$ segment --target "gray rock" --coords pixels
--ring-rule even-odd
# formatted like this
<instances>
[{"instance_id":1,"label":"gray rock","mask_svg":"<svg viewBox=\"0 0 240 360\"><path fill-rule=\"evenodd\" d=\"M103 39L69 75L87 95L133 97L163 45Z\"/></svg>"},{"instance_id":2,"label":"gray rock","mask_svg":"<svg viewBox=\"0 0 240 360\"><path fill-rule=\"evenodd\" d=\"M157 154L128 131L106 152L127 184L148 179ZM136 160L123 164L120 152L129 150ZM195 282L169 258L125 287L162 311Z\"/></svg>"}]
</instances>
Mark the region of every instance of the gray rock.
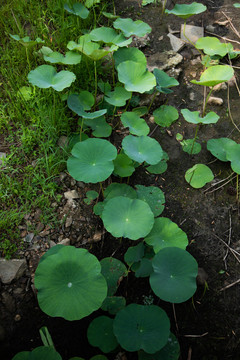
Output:
<instances>
[{"instance_id":1,"label":"gray rock","mask_svg":"<svg viewBox=\"0 0 240 360\"><path fill-rule=\"evenodd\" d=\"M65 227L67 228L71 226L72 222L73 221L72 216L68 216L65 222Z\"/></svg>"},{"instance_id":2,"label":"gray rock","mask_svg":"<svg viewBox=\"0 0 240 360\"><path fill-rule=\"evenodd\" d=\"M2 159L5 159L7 155L5 154L7 153L0 152L0 165L2 165L3 161Z\"/></svg>"},{"instance_id":3,"label":"gray rock","mask_svg":"<svg viewBox=\"0 0 240 360\"><path fill-rule=\"evenodd\" d=\"M167 70L173 68L182 62L183 58L182 55L179 54L172 50L168 51L162 52L159 52L154 54L149 57L147 61L147 66L149 71L153 71L156 67L157 68L161 70Z\"/></svg>"},{"instance_id":4,"label":"gray rock","mask_svg":"<svg viewBox=\"0 0 240 360\"><path fill-rule=\"evenodd\" d=\"M64 246L69 246L70 244L70 239L68 238L66 238L62 240L57 244L66 245Z\"/></svg>"},{"instance_id":5,"label":"gray rock","mask_svg":"<svg viewBox=\"0 0 240 360\"><path fill-rule=\"evenodd\" d=\"M182 23L181 28L181 39L188 43L189 43L189 40L195 44L198 39L204 36L204 29L205 28L196 26L190 25L186 25L185 32L186 38L183 33L184 26Z\"/></svg>"},{"instance_id":6,"label":"gray rock","mask_svg":"<svg viewBox=\"0 0 240 360\"><path fill-rule=\"evenodd\" d=\"M1 258L0 259L0 278L3 284L9 284L14 280L20 278L25 272L27 268L27 264L25 259L16 259L8 260Z\"/></svg>"},{"instance_id":7,"label":"gray rock","mask_svg":"<svg viewBox=\"0 0 240 360\"><path fill-rule=\"evenodd\" d=\"M79 195L76 190L70 190L72 191L68 191L64 193L64 197L68 200L77 199L79 198Z\"/></svg>"},{"instance_id":8,"label":"gray rock","mask_svg":"<svg viewBox=\"0 0 240 360\"><path fill-rule=\"evenodd\" d=\"M206 26L206 30L209 32L213 32L211 33L215 32L215 30L216 28L212 25L211 24Z\"/></svg>"},{"instance_id":9,"label":"gray rock","mask_svg":"<svg viewBox=\"0 0 240 360\"><path fill-rule=\"evenodd\" d=\"M170 41L173 51L177 52L179 51L185 46L185 42L177 37L171 33L170 32L167 36L169 37Z\"/></svg>"}]
</instances>

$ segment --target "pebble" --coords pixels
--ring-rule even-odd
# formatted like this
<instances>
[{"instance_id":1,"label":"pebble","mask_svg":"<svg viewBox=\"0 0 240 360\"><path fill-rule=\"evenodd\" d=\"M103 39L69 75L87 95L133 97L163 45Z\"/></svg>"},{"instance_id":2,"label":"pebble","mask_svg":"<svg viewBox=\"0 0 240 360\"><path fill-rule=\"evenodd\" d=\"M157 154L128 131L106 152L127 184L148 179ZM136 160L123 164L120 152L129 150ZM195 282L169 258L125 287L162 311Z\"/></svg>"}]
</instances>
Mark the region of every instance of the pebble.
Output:
<instances>
[{"instance_id":1,"label":"pebble","mask_svg":"<svg viewBox=\"0 0 240 360\"><path fill-rule=\"evenodd\" d=\"M68 216L65 222L65 227L67 228L71 226L72 224L72 220L73 222L72 216Z\"/></svg>"},{"instance_id":2,"label":"pebble","mask_svg":"<svg viewBox=\"0 0 240 360\"><path fill-rule=\"evenodd\" d=\"M68 200L77 199L79 198L79 195L77 191L75 190L72 190L68 191L64 193L64 197Z\"/></svg>"},{"instance_id":3,"label":"pebble","mask_svg":"<svg viewBox=\"0 0 240 360\"><path fill-rule=\"evenodd\" d=\"M58 244L65 245L65 246L69 246L70 244L70 239L69 238L65 238L58 243Z\"/></svg>"},{"instance_id":4,"label":"pebble","mask_svg":"<svg viewBox=\"0 0 240 360\"><path fill-rule=\"evenodd\" d=\"M6 284L10 284L13 280L20 278L25 272L27 268L27 264L25 259L16 259L6 260L2 258L0 258L0 276L2 283Z\"/></svg>"},{"instance_id":5,"label":"pebble","mask_svg":"<svg viewBox=\"0 0 240 360\"><path fill-rule=\"evenodd\" d=\"M20 314L16 314L14 318L15 321L17 322L21 320L21 315Z\"/></svg>"},{"instance_id":6,"label":"pebble","mask_svg":"<svg viewBox=\"0 0 240 360\"><path fill-rule=\"evenodd\" d=\"M192 92L190 92L189 97L191 101L195 101L196 99L196 93Z\"/></svg>"},{"instance_id":7,"label":"pebble","mask_svg":"<svg viewBox=\"0 0 240 360\"><path fill-rule=\"evenodd\" d=\"M223 103L223 99L218 97L210 97L208 100L208 104L213 105L221 106Z\"/></svg>"}]
</instances>

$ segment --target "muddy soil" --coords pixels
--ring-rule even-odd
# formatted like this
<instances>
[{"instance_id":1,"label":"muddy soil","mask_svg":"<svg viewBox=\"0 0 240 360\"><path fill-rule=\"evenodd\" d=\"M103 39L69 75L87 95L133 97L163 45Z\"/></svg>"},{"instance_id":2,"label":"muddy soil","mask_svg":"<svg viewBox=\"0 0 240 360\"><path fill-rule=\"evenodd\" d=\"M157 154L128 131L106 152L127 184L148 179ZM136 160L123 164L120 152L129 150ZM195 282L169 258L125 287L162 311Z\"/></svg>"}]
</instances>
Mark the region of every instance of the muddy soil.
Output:
<instances>
[{"instance_id":1,"label":"muddy soil","mask_svg":"<svg viewBox=\"0 0 240 360\"><path fill-rule=\"evenodd\" d=\"M188 234L189 242L188 250L196 259L201 269L198 290L193 299L174 307L155 298L153 302L163 307L171 318L172 330L180 342L182 360L211 360L240 359L240 310L239 306L240 290L239 283L234 284L239 278L239 256L233 256L233 252L227 246L236 251L240 251L240 226L239 207L236 202L235 179L221 187L222 183L214 187L214 183L228 177L231 173L230 165L217 160L206 150L206 143L210 138L229 137L240 143L240 135L234 126L229 115L226 89L221 89L214 95L223 99L223 105L208 107L219 114L220 119L216 125L201 126L198 137L203 149L198 155L191 156L183 152L176 138L176 133L181 133L185 139L194 137L195 127L185 122L182 117L166 131L149 122L153 136L169 155L168 170L162 175L146 175L145 171L139 168L130 180L131 185L139 184L159 186L165 192L166 206L162 215L170 218L175 222ZM0 320L0 351L2 360L10 360L18 351L31 349L42 344L38 331L41 326L47 326L52 336L57 349L65 360L73 356L89 357L100 352L88 346L86 335L86 328L95 314L81 321L68 322L61 319L53 319L43 314L38 307L31 281L40 256L49 246L49 241L58 242L67 238L72 245L84 247L100 258L113 255L121 260L130 242L126 241L120 244L108 234L104 232L101 221L92 214L92 206L88 206L82 201L89 186L72 180L66 175L62 174L58 180L63 193L70 190L76 190L79 196L74 202L74 212L64 198L60 206L54 208L60 218L67 214L72 216L69 227L63 224L61 228L42 230L34 245L25 252L29 267L27 275L10 285L1 285ZM153 54L172 49L167 34L169 25L172 30L179 31L182 21L173 16L162 17L160 6L151 5L141 8L138 1L115 2L117 13L124 17L138 18L147 22L152 28L149 43L142 49L148 58ZM198 55L187 46L180 52L185 60L178 66L182 69L179 78L180 86L175 88L173 93L167 97L169 105L175 106L179 111L186 107L192 110L201 110L203 98L203 89L189 82L194 78L199 79L202 67L198 60ZM237 42L231 43L238 49L240 38L231 30L230 22L223 26L216 23L226 21L226 13L236 28L240 31L240 13L232 7L233 1L228 0L198 1L208 6L208 11L189 20L189 24L207 27L212 24L212 30L218 36L224 36ZM197 163L209 164L215 176L214 181L199 190L191 188L184 180L185 171ZM120 293L128 296L128 302L143 303L144 297L152 295L147 279L136 279L130 274L128 282L124 279L119 289ZM239 95L235 86L231 86L229 92L231 116L239 127ZM166 101L165 96L156 98L152 111ZM126 359L136 359L136 355L127 353ZM116 359L116 354L108 354L108 359ZM29 220L34 221L35 213L29 215ZM168 1L168 8L173 8L173 2ZM240 62L235 60L234 65L239 66Z\"/></svg>"}]
</instances>

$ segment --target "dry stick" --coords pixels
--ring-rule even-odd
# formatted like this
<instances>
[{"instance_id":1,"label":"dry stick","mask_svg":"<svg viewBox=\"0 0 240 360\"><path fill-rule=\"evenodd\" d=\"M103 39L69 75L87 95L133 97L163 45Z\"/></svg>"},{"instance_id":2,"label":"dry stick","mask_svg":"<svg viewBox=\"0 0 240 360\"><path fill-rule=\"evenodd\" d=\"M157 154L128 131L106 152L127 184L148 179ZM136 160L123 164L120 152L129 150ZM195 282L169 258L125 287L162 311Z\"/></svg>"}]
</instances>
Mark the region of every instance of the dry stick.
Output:
<instances>
[{"instance_id":1,"label":"dry stick","mask_svg":"<svg viewBox=\"0 0 240 360\"><path fill-rule=\"evenodd\" d=\"M209 334L208 333L207 331L206 333L204 333L200 335L183 335L183 337L194 338L198 338L203 337Z\"/></svg>"},{"instance_id":2,"label":"dry stick","mask_svg":"<svg viewBox=\"0 0 240 360\"><path fill-rule=\"evenodd\" d=\"M239 283L240 283L240 279L238 279L238 280L224 287L219 290L220 292L225 290Z\"/></svg>"},{"instance_id":3,"label":"dry stick","mask_svg":"<svg viewBox=\"0 0 240 360\"><path fill-rule=\"evenodd\" d=\"M178 334L179 332L179 330L177 320L176 314L175 307L174 303L172 303L173 312L176 328Z\"/></svg>"},{"instance_id":4,"label":"dry stick","mask_svg":"<svg viewBox=\"0 0 240 360\"><path fill-rule=\"evenodd\" d=\"M230 18L223 12L222 13L227 19L228 20L231 27L234 33L240 38L240 34L235 27L232 22Z\"/></svg>"},{"instance_id":5,"label":"dry stick","mask_svg":"<svg viewBox=\"0 0 240 360\"><path fill-rule=\"evenodd\" d=\"M225 37L223 37L214 33L208 31L204 31L208 34L213 35L224 40L232 42L239 44L240 44L240 42L235 40L230 39Z\"/></svg>"},{"instance_id":6,"label":"dry stick","mask_svg":"<svg viewBox=\"0 0 240 360\"><path fill-rule=\"evenodd\" d=\"M213 190L208 192L207 194L209 194L218 190L226 185L234 179L237 175L235 176L222 185L215 189L213 189Z\"/></svg>"},{"instance_id":7,"label":"dry stick","mask_svg":"<svg viewBox=\"0 0 240 360\"><path fill-rule=\"evenodd\" d=\"M203 191L204 193L208 191L210 189L211 189L217 185L225 181L226 180L227 180L235 173L233 172L226 178L221 180L210 186L210 187ZM214 161L216 161L215 159Z\"/></svg>"},{"instance_id":8,"label":"dry stick","mask_svg":"<svg viewBox=\"0 0 240 360\"><path fill-rule=\"evenodd\" d=\"M240 261L238 257L237 258L237 254L239 257L240 255L237 251L233 249L223 240L218 236L215 234L213 234L216 238L222 242L223 242L224 245L229 248L229 249L232 254L240 264Z\"/></svg>"},{"instance_id":9,"label":"dry stick","mask_svg":"<svg viewBox=\"0 0 240 360\"><path fill-rule=\"evenodd\" d=\"M192 356L192 349L190 346L188 352L187 360L191 360Z\"/></svg>"},{"instance_id":10,"label":"dry stick","mask_svg":"<svg viewBox=\"0 0 240 360\"><path fill-rule=\"evenodd\" d=\"M232 225L231 218L231 214L229 211L229 231L228 242L228 246L230 246L231 240ZM229 248L227 248L226 253L223 259L225 266L225 270L227 270L227 262L226 260L229 253Z\"/></svg>"}]
</instances>

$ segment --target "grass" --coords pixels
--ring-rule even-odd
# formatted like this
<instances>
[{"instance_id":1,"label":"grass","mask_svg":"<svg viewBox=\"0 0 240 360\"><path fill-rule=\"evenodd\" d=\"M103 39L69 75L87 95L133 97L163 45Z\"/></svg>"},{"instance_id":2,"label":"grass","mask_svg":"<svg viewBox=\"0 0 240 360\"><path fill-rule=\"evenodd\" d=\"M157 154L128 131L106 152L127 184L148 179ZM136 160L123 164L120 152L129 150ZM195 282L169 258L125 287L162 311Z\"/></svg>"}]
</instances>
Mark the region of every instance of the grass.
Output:
<instances>
[{"instance_id":1,"label":"grass","mask_svg":"<svg viewBox=\"0 0 240 360\"><path fill-rule=\"evenodd\" d=\"M80 18L68 14L63 7L65 0L48 0L44 1L32 0L7 0L0 8L0 34L3 46L3 51L1 55L0 73L0 152L7 152L7 157L0 169L0 256L11 257L22 247L19 226L23 223L25 214L33 212L36 208L40 208L42 212L41 221L45 224L56 224L56 217L50 204L60 200L61 189L57 180L59 173L66 169L67 150L59 147L58 142L60 135L68 136L78 128L77 119L71 118L71 113L67 110L66 102L62 100L62 93L30 87L27 78L29 70L45 63L38 52L43 44L38 44L32 47L26 48L18 42L10 38L9 34L16 34L21 37L28 36L34 40L38 37L45 41L44 46L48 46L53 50L66 52L68 41L75 40L84 33L84 29L92 29L93 16L83 22ZM92 91L94 86L93 63L86 64L84 58L80 65L68 67L69 70L75 72L77 80L73 86ZM21 90L23 86L29 92L29 96L24 96Z\"/></svg>"}]
</instances>

